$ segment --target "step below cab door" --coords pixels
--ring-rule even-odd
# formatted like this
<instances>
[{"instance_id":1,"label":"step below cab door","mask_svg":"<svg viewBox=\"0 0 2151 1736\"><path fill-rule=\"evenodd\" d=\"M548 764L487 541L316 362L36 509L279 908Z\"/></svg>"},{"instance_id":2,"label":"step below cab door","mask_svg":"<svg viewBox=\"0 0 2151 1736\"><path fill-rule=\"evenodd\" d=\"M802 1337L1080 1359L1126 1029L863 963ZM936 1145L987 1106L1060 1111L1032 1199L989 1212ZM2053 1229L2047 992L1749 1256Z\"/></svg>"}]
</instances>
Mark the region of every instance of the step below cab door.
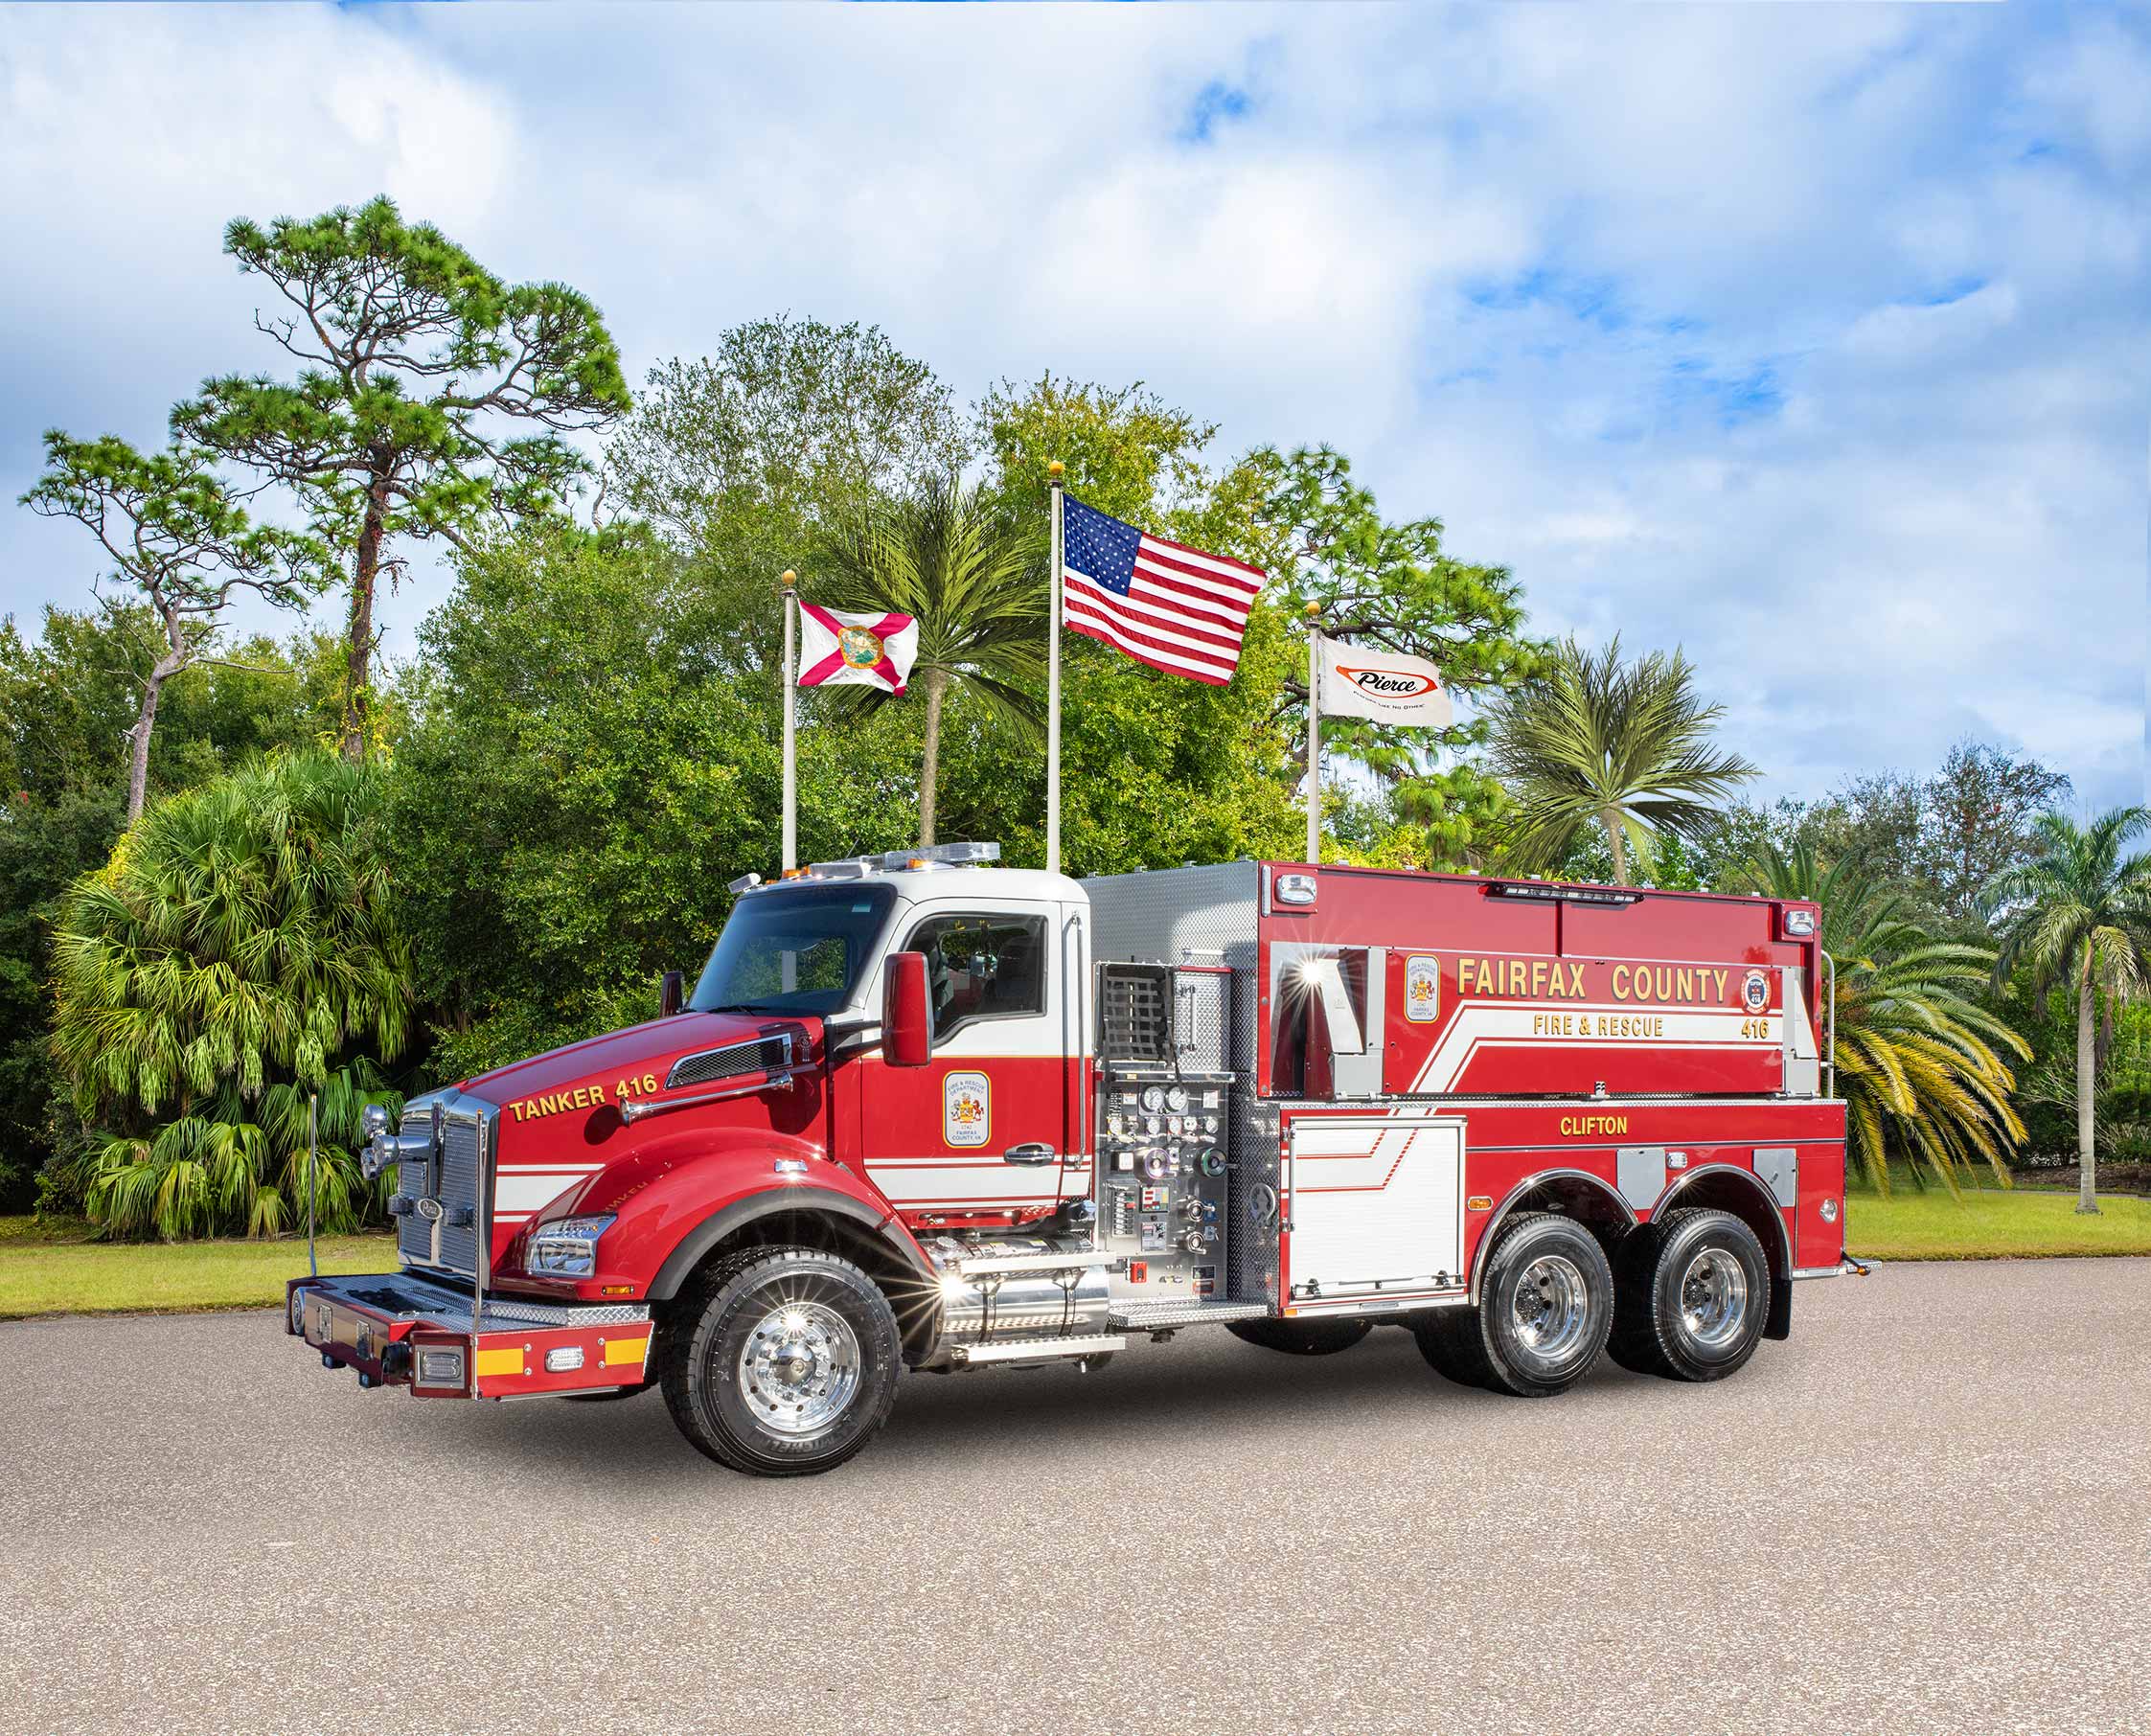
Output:
<instances>
[{"instance_id":1,"label":"step below cab door","mask_svg":"<svg viewBox=\"0 0 2151 1736\"><path fill-rule=\"evenodd\" d=\"M1286 1307L1301 1313L1444 1292L1463 1287L1464 1122L1452 1116L1319 1115L1295 1116L1287 1124Z\"/></svg>"},{"instance_id":2,"label":"step below cab door","mask_svg":"<svg viewBox=\"0 0 2151 1736\"><path fill-rule=\"evenodd\" d=\"M1082 969L1076 917L1056 902L982 899L922 903L906 911L890 949L925 953L933 1046L927 1066L890 1067L877 1051L862 1059L860 1150L869 1177L913 1227L1034 1222L1087 1189L1081 1098Z\"/></svg>"}]
</instances>

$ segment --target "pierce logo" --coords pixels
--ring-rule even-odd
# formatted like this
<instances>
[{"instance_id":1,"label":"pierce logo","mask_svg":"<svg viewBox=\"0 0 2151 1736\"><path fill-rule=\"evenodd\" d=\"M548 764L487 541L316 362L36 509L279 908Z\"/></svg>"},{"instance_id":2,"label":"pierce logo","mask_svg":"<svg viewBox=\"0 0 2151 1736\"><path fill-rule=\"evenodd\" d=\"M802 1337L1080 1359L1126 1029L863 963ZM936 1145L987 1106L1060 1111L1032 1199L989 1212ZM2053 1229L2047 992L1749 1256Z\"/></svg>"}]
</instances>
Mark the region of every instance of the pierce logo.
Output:
<instances>
[{"instance_id":1,"label":"pierce logo","mask_svg":"<svg viewBox=\"0 0 2151 1736\"><path fill-rule=\"evenodd\" d=\"M963 1071L950 1073L945 1080L945 1143L953 1148L973 1148L985 1145L991 1132L990 1080L984 1072Z\"/></svg>"},{"instance_id":2,"label":"pierce logo","mask_svg":"<svg viewBox=\"0 0 2151 1736\"><path fill-rule=\"evenodd\" d=\"M1439 683L1431 677L1414 673L1360 668L1338 665L1337 673L1348 679L1362 692L1384 697L1406 699L1417 698L1439 690Z\"/></svg>"}]
</instances>

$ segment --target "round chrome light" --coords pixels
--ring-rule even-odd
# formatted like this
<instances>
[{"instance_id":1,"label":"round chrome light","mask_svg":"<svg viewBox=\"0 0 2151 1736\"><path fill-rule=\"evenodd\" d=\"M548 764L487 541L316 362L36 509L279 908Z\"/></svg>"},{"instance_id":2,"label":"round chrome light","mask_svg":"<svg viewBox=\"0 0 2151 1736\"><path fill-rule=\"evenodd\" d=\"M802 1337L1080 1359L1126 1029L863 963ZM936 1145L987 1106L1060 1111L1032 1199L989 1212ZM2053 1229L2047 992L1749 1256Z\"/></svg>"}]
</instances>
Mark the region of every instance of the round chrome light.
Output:
<instances>
[{"instance_id":1,"label":"round chrome light","mask_svg":"<svg viewBox=\"0 0 2151 1736\"><path fill-rule=\"evenodd\" d=\"M1819 1208L1823 1222L1832 1223L1836 1222L1839 1216L1839 1205L1835 1198L1824 1198Z\"/></svg>"}]
</instances>

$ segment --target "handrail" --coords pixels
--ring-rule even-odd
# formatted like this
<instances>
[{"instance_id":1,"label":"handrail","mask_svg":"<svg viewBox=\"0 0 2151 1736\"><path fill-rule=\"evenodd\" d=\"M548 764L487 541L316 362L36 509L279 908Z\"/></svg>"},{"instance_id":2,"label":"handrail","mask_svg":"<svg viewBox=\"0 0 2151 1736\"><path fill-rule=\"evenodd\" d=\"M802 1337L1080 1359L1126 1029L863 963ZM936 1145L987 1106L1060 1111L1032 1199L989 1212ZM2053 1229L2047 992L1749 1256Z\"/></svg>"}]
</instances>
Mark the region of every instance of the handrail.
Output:
<instances>
[{"instance_id":1,"label":"handrail","mask_svg":"<svg viewBox=\"0 0 2151 1736\"><path fill-rule=\"evenodd\" d=\"M1836 1028L1835 962L1831 954L1818 945L1818 952L1828 969L1828 995L1824 1068L1826 1077L1825 1097L1835 1098L1835 1041Z\"/></svg>"}]
</instances>

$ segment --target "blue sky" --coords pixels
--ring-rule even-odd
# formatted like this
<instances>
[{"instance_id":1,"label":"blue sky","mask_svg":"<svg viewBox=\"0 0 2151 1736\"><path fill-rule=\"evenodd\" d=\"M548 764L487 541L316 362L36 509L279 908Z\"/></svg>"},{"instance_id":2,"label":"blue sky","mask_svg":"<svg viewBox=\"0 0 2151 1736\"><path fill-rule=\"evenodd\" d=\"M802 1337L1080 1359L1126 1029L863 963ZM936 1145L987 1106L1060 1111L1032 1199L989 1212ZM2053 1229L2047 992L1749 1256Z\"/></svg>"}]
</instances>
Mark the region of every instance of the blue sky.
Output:
<instances>
[{"instance_id":1,"label":"blue sky","mask_svg":"<svg viewBox=\"0 0 2151 1736\"><path fill-rule=\"evenodd\" d=\"M2086 804L2142 799L2151 423L2151 13L2095 8L1355 9L0 9L0 207L11 240L0 337L0 487L11 501L33 479L43 426L158 439L166 407L209 373L276 365L248 320L257 299L217 250L227 217L312 212L385 190L513 277L561 277L599 300L636 377L660 357L700 354L726 324L780 309L879 323L968 398L1002 376L1138 379L1223 423L1222 447L1327 441L1349 452L1391 515L1440 514L1453 553L1514 567L1541 629L1686 649L1773 793L1815 794L1857 768L1925 768L1964 735L2029 752L2071 774ZM0 611L80 601L96 569L86 538L12 508L0 514ZM423 564L385 613L395 652L446 582Z\"/></svg>"}]
</instances>

